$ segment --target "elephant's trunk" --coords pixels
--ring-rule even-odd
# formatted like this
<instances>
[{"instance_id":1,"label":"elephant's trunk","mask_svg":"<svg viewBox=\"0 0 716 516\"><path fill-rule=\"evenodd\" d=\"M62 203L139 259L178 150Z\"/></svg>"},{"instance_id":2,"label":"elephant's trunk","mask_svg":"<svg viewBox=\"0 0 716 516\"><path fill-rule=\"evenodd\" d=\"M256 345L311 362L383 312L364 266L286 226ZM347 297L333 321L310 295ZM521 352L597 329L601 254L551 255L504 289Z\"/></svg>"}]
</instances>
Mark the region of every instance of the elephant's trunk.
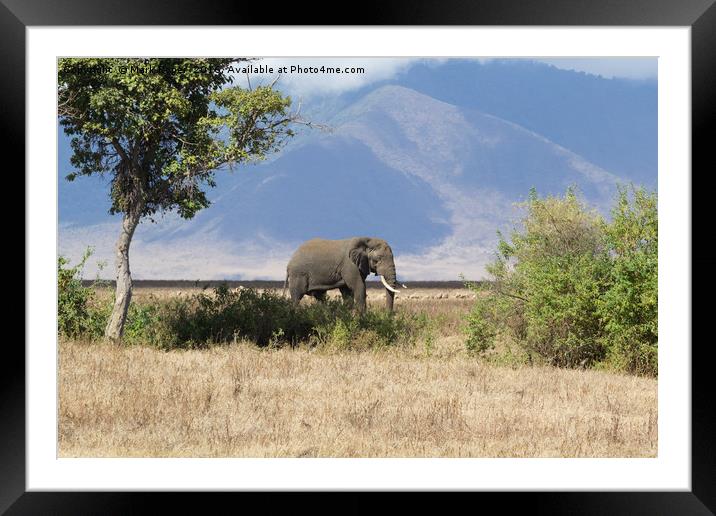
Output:
<instances>
[{"instance_id":1,"label":"elephant's trunk","mask_svg":"<svg viewBox=\"0 0 716 516\"><path fill-rule=\"evenodd\" d=\"M389 312L393 312L393 308L395 293L391 291L386 289L386 308Z\"/></svg>"},{"instance_id":2,"label":"elephant's trunk","mask_svg":"<svg viewBox=\"0 0 716 516\"><path fill-rule=\"evenodd\" d=\"M399 292L396 287L398 286L396 276L395 266L391 264L391 266L381 274L381 280L383 284L386 289L386 307L389 311L393 311L393 307L395 294Z\"/></svg>"}]
</instances>

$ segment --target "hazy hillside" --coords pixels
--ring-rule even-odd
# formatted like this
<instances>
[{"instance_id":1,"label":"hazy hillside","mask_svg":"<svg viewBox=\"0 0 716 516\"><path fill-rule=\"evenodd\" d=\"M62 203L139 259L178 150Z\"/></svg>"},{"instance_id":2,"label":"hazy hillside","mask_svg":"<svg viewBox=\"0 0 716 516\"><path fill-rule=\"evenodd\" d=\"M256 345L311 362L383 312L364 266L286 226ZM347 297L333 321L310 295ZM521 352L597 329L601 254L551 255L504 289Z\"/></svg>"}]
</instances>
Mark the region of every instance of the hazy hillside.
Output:
<instances>
[{"instance_id":1,"label":"hazy hillside","mask_svg":"<svg viewBox=\"0 0 716 516\"><path fill-rule=\"evenodd\" d=\"M461 59L452 59L435 64L430 62L415 64L390 83L398 84L451 104L476 109L515 123L575 152L596 165L641 183L656 187L657 159L657 82L649 80L608 79L585 73L559 69L543 63L521 59L499 59L484 61ZM368 92L369 87L349 95L353 101Z\"/></svg>"}]
</instances>

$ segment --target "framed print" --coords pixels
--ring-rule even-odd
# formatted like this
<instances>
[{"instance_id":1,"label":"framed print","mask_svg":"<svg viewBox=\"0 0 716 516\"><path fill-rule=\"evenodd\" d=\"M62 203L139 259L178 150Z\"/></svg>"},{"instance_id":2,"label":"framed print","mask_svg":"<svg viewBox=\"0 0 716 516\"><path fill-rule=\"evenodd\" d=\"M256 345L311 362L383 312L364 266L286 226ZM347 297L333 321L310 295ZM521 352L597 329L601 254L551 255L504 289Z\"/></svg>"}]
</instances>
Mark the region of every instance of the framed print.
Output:
<instances>
[{"instance_id":1,"label":"framed print","mask_svg":"<svg viewBox=\"0 0 716 516\"><path fill-rule=\"evenodd\" d=\"M614 6L535 2L378 9L345 22L279 15L217 3L211 10L189 1L165 11L124 5L3 1L1 23L7 74L2 78L4 139L26 169L26 350L8 364L3 382L2 508L9 512L125 512L157 496L147 491L474 491L529 491L518 498L551 513L707 514L716 507L708 357L690 329L708 303L692 302L691 277L711 261L690 255L707 204L691 184L712 161L705 133L713 123L715 9L710 1L658 5L636 1ZM697 283L710 287L708 272Z\"/></svg>"}]
</instances>

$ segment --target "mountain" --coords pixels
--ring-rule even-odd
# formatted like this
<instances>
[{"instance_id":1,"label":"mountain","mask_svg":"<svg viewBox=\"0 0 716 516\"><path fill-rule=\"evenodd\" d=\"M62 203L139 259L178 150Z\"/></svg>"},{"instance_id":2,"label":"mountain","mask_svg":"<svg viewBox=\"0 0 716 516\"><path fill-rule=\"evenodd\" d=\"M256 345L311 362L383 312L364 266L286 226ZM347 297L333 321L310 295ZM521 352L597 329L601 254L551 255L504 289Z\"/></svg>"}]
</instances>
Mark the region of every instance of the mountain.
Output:
<instances>
[{"instance_id":1,"label":"mountain","mask_svg":"<svg viewBox=\"0 0 716 516\"><path fill-rule=\"evenodd\" d=\"M559 69L551 65L526 59L493 59L485 60L465 59L431 60L416 63L392 80L374 84L343 96L344 103L355 102L374 88L389 84L397 84L451 104L488 113L515 123L575 152L590 162L641 184L656 188L657 166L657 122L658 85L654 80L607 79L587 73Z\"/></svg>"},{"instance_id":2,"label":"mountain","mask_svg":"<svg viewBox=\"0 0 716 516\"><path fill-rule=\"evenodd\" d=\"M387 84L345 96L325 118L332 132L308 131L272 160L221 175L218 187L212 191L212 206L186 222L169 215L156 224L144 223L138 229L132 249L133 272L136 278L187 279L283 279L289 255L300 242L313 237L342 238L353 235L368 235L384 237L394 249L399 276L403 279L457 279L460 274L477 279L493 256L497 230L508 230L517 213L513 203L524 200L533 185L540 194L562 194L569 185L576 185L587 201L605 213L614 196L616 184L640 177L608 170L534 130L477 108L478 102L451 103L400 84ZM73 183L62 182L59 190L60 212L60 253L76 257L86 245L95 244L98 258L110 260L118 219L98 214L108 208L106 185L85 177ZM67 155L60 151L60 175L67 172Z\"/></svg>"}]
</instances>

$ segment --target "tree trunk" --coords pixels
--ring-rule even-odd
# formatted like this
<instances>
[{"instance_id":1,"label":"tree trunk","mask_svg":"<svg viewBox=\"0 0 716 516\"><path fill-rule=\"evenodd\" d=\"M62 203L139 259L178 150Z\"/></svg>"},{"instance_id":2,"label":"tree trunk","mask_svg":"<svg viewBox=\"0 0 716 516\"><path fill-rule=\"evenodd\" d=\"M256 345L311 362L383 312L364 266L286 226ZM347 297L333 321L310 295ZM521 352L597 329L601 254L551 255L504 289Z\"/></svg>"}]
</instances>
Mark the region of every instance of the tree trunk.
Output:
<instances>
[{"instance_id":1,"label":"tree trunk","mask_svg":"<svg viewBox=\"0 0 716 516\"><path fill-rule=\"evenodd\" d=\"M114 306L105 331L105 338L116 343L121 340L132 294L132 282L129 261L129 249L134 232L141 218L141 209L134 209L129 212L124 213L121 232L116 245L116 286Z\"/></svg>"}]
</instances>

